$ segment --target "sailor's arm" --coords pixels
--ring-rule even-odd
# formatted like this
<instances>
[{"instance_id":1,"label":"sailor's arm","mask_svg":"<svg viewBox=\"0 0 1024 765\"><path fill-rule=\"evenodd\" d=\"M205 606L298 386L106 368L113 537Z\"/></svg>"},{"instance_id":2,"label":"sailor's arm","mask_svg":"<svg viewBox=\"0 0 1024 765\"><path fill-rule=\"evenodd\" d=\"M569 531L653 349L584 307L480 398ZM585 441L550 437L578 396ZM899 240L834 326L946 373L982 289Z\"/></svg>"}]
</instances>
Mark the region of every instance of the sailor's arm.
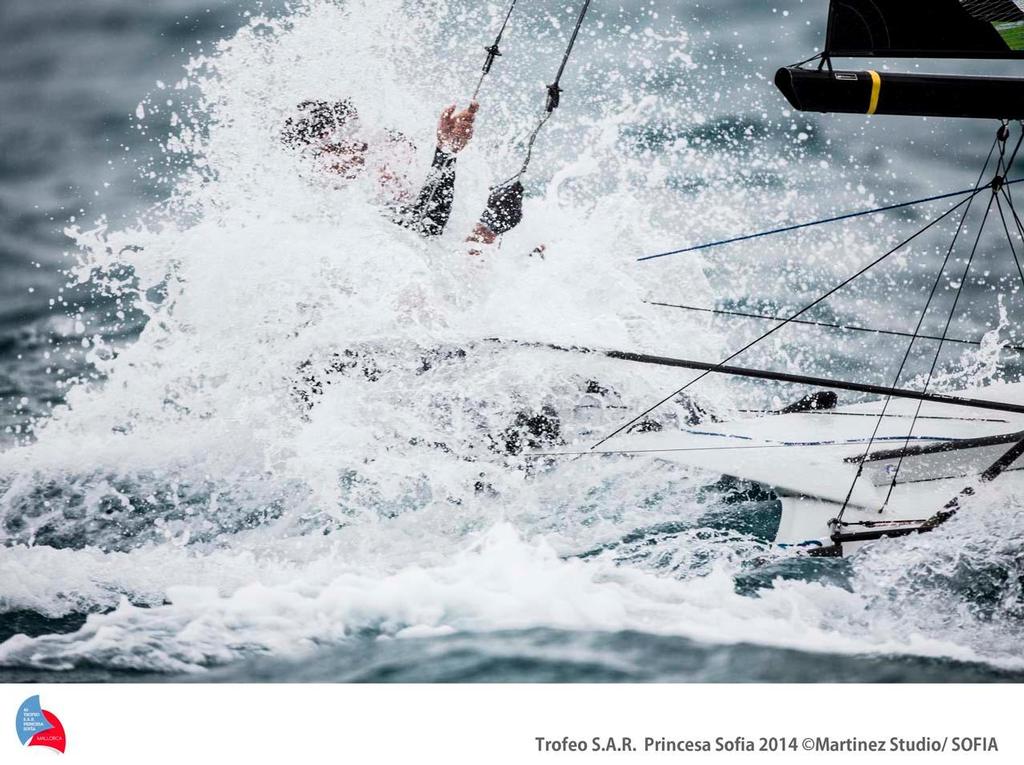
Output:
<instances>
[{"instance_id":1,"label":"sailor's arm","mask_svg":"<svg viewBox=\"0 0 1024 765\"><path fill-rule=\"evenodd\" d=\"M446 108L440 118L437 131L437 145L431 169L426 181L415 202L406 212L404 223L420 230L423 234L434 236L442 233L450 217L454 196L456 156L472 139L475 116L479 106L474 100L466 110L456 112L455 104Z\"/></svg>"},{"instance_id":2,"label":"sailor's arm","mask_svg":"<svg viewBox=\"0 0 1024 765\"><path fill-rule=\"evenodd\" d=\"M441 235L450 217L454 196L456 156L445 152L439 146L435 151L431 168L425 182L414 203L405 213L406 224L426 235L433 236Z\"/></svg>"}]
</instances>

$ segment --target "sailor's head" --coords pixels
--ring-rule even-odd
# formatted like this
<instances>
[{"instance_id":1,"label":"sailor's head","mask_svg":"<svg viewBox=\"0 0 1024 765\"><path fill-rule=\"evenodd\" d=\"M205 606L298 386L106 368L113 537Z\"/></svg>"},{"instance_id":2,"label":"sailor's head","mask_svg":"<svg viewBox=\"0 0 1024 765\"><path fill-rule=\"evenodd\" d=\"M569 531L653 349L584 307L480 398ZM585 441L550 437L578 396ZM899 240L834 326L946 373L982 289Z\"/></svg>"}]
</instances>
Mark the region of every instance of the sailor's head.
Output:
<instances>
[{"instance_id":1,"label":"sailor's head","mask_svg":"<svg viewBox=\"0 0 1024 765\"><path fill-rule=\"evenodd\" d=\"M365 165L368 143L360 136L361 126L358 113L350 100L337 101L307 100L297 105L295 114L286 120L282 132L282 141L295 148L307 149L325 160L330 168L348 177L355 177Z\"/></svg>"},{"instance_id":2,"label":"sailor's head","mask_svg":"<svg viewBox=\"0 0 1024 765\"><path fill-rule=\"evenodd\" d=\"M401 170L394 167L410 161L415 148L407 137L394 130L375 128L362 119L350 99L334 101L309 100L298 103L295 113L285 121L281 136L284 143L294 148L309 151L325 169L350 179L359 176L369 168L382 176L382 182L396 175Z\"/></svg>"}]
</instances>

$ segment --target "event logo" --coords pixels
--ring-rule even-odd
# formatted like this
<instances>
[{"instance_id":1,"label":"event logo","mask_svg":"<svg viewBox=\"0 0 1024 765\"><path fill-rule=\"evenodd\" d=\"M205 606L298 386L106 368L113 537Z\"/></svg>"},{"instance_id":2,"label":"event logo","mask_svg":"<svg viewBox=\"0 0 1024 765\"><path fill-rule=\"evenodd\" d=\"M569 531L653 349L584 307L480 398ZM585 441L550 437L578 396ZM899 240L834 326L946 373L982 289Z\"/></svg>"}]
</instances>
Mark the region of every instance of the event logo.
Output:
<instances>
[{"instance_id":1,"label":"event logo","mask_svg":"<svg viewBox=\"0 0 1024 765\"><path fill-rule=\"evenodd\" d=\"M65 753L66 743L66 737L64 727L56 715L49 711L41 708L40 696L36 695L28 698L20 706L17 713L16 726L17 733L23 745L48 747L61 753Z\"/></svg>"}]
</instances>

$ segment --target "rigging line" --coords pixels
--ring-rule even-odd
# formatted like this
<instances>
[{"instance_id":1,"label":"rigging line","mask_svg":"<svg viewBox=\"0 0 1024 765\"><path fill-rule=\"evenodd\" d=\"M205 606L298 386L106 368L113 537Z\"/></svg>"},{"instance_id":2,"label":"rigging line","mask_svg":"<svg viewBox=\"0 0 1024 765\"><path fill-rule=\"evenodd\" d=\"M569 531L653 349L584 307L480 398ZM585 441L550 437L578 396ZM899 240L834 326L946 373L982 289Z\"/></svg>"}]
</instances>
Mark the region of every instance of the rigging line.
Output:
<instances>
[{"instance_id":1,"label":"rigging line","mask_svg":"<svg viewBox=\"0 0 1024 765\"><path fill-rule=\"evenodd\" d=\"M1007 139L1010 134L1010 129L1005 123L996 134L996 140L1001 139L999 146L999 166L996 172L1002 177L1006 177L1021 145L1021 140L1024 140L1024 128L1022 128L1021 133L1010 159L1010 164L1006 163L1007 147ZM1014 239L1010 235L1010 228L1007 224L1007 216L1002 213L1002 204L999 200L998 193L1001 189L993 187L995 191L995 206L999 213L999 219L1002 223L1002 230L1007 236L1007 244L1017 266L1017 271L1021 279L1021 286L1024 287L1024 271L1021 267L1021 262L1017 255L1017 249L1014 245ZM1013 208L1013 200L1008 197L1006 202Z\"/></svg>"},{"instance_id":2,"label":"rigging line","mask_svg":"<svg viewBox=\"0 0 1024 765\"><path fill-rule=\"evenodd\" d=\"M987 170L999 141L998 137L994 140L975 185L976 193L970 197L966 208L961 216L942 263L939 268L933 285L919 317L915 331L897 371L892 386L895 389L906 365L918 334L933 300L957 241L965 223L973 201L980 190L979 185ZM869 441L845 499L835 520L840 524L857 483L862 475L867 460L892 398L891 394L886 396L879 418L876 422ZM907 443L909 443L909 435L913 430L915 420L912 420L908 433ZM884 502L879 512L884 509L886 503ZM988 187L995 189L991 182ZM991 209L991 199L987 210Z\"/></svg>"},{"instance_id":3,"label":"rigging line","mask_svg":"<svg viewBox=\"0 0 1024 765\"><path fill-rule=\"evenodd\" d=\"M578 17L560 65L553 83L547 86L547 98L544 115L539 121L529 138L526 152L523 163L519 171L501 185L507 184L519 179L525 175L531 162L534 145L540 132L554 111L560 104L560 96L562 92L560 82L591 4L591 0L585 0Z\"/></svg>"},{"instance_id":4,"label":"rigging line","mask_svg":"<svg viewBox=\"0 0 1024 765\"><path fill-rule=\"evenodd\" d=\"M1024 140L1024 122L1021 122L1022 132L1008 161L1005 166L1006 173L1004 175L1009 173Z\"/></svg>"},{"instance_id":5,"label":"rigging line","mask_svg":"<svg viewBox=\"0 0 1024 765\"><path fill-rule=\"evenodd\" d=\"M1011 208L1011 212L1014 212L1014 221L1019 235L1024 239L1024 224L1015 213L1015 206L1012 199L1012 196L1009 192L1009 190L1005 188L1001 190L1008 204Z\"/></svg>"},{"instance_id":6,"label":"rigging line","mask_svg":"<svg viewBox=\"0 0 1024 765\"><path fill-rule=\"evenodd\" d=\"M803 314L858 278L876 265L880 263L943 220L981 192L978 188L970 197L957 203L893 248L823 294L774 327L753 340L721 361L716 367L721 367L747 350L789 324ZM704 372L659 401L594 444L594 449L632 425L651 412L711 373L712 369Z\"/></svg>"},{"instance_id":7,"label":"rigging line","mask_svg":"<svg viewBox=\"0 0 1024 765\"><path fill-rule=\"evenodd\" d=\"M824 58L825 54L824 52L820 52L808 58L796 63L791 65L786 68L798 68L812 61Z\"/></svg>"},{"instance_id":8,"label":"rigging line","mask_svg":"<svg viewBox=\"0 0 1024 765\"><path fill-rule=\"evenodd\" d=\"M552 343L488 338L484 341L530 348L542 348L566 353L593 354L616 360L660 366L689 369L740 377L796 384L882 396L888 395L911 400L925 400L937 404L975 408L991 411L1024 414L1024 404L1018 404L946 394L931 393L927 394L908 389L894 389L890 386L852 381L845 381L799 374L732 366L719 362L705 362L606 349L602 350L575 346L560 346Z\"/></svg>"},{"instance_id":9,"label":"rigging line","mask_svg":"<svg viewBox=\"0 0 1024 765\"><path fill-rule=\"evenodd\" d=\"M471 97L470 103L477 101L478 96L484 81L489 74L497 57L502 55L499 49L500 44L518 0L511 0L507 13L495 39L493 44L484 48L487 54L480 77ZM430 213L433 207L440 184L435 182L422 208L416 223L421 225Z\"/></svg>"},{"instance_id":10,"label":"rigging line","mask_svg":"<svg viewBox=\"0 0 1024 765\"><path fill-rule=\"evenodd\" d=\"M943 336L947 333L952 321L972 264L992 206L992 202L997 199L997 192L994 190L984 215L962 277L959 284L948 316L943 331ZM906 449L913 435L913 431L921 408L921 402L919 402L901 453L897 462L883 508L887 505L892 493L904 459ZM926 393L932 380L942 348L941 340L936 351L922 391Z\"/></svg>"},{"instance_id":11,"label":"rigging line","mask_svg":"<svg viewBox=\"0 0 1024 765\"><path fill-rule=\"evenodd\" d=\"M842 412L831 410L818 410L812 409L804 411L788 412L777 410L751 409L736 409L736 413L747 414L757 414L766 416L791 414L842 417L879 417L878 413L870 412ZM978 418L924 415L918 419L927 420L1000 423L1008 423L1006 419L988 418ZM889 414L884 415L890 419L910 419L913 415L905 414Z\"/></svg>"},{"instance_id":12,"label":"rigging line","mask_svg":"<svg viewBox=\"0 0 1024 765\"><path fill-rule=\"evenodd\" d=\"M1021 286L1024 287L1024 270L1021 265L1020 260L1017 255L1011 234L1010 233L998 194L995 197L996 204L1010 251L1017 268L1021 281Z\"/></svg>"},{"instance_id":13,"label":"rigging line","mask_svg":"<svg viewBox=\"0 0 1024 765\"><path fill-rule=\"evenodd\" d=\"M930 519L894 519L892 520L866 521L843 522L838 525L845 527L862 527L869 528L915 524L925 524Z\"/></svg>"},{"instance_id":14,"label":"rigging line","mask_svg":"<svg viewBox=\"0 0 1024 765\"><path fill-rule=\"evenodd\" d=\"M1024 288L1024 270L1018 257L1008 228L1002 206L997 196L996 203L1011 252L1021 280L1022 286ZM1015 223L1018 234L1024 243L1024 228L1018 215L1009 189L1004 187L999 189L1006 201ZM1021 132L1007 165L1005 165L1004 177L1013 163L1024 139L1024 121L1019 122Z\"/></svg>"},{"instance_id":15,"label":"rigging line","mask_svg":"<svg viewBox=\"0 0 1024 765\"><path fill-rule=\"evenodd\" d=\"M1024 228L1018 215L1012 199L1007 189L1004 188L1000 190L1006 200L1007 204L1012 215L1019 235L1024 243ZM1020 276L1023 287L1024 285L1024 271L1018 258L1009 233L1007 230L1008 243ZM1004 227L1004 231L1007 229L1002 207L997 197L997 204ZM1022 138L1024 138L1024 123L1022 123Z\"/></svg>"},{"instance_id":16,"label":"rigging line","mask_svg":"<svg viewBox=\"0 0 1024 765\"><path fill-rule=\"evenodd\" d=\"M993 192L978 231L974 245L966 265L943 331L943 337L947 334L964 287L994 200L999 212L1010 249L1024 285L1024 276L1006 222L999 199L999 194L1002 190L1001 183L993 182ZM1005 123L996 135L1000 148L1000 156L996 172L1004 176L1013 162L1024 138L1024 125L1019 139L1012 153L1008 165L1005 158L1006 140L1010 134ZM891 480L882 509L886 507L894 490L921 408L921 403L919 402ZM923 389L926 393L932 380L942 348L941 340L935 354ZM1013 211L1012 199L1007 197L1007 201Z\"/></svg>"},{"instance_id":17,"label":"rigging line","mask_svg":"<svg viewBox=\"0 0 1024 765\"><path fill-rule=\"evenodd\" d=\"M1007 226L1001 203L997 197L996 202L1010 249L1021 278L1022 286L1024 286L1024 273ZM1013 215L1019 234L1024 242L1024 229L1016 213L1014 203L1008 189L1000 187L999 191L1003 194ZM1003 165L1003 177L1005 178L1013 164L1024 139L1024 122L1022 122L1020 135L1008 162ZM1005 154L1005 144L1001 155Z\"/></svg>"},{"instance_id":18,"label":"rigging line","mask_svg":"<svg viewBox=\"0 0 1024 765\"><path fill-rule=\"evenodd\" d=\"M886 396L881 412L878 417L853 480L835 521L841 524L843 516L857 484L862 475L867 459L876 440L882 423L892 399L892 394ZM949 260L970 208L970 203L962 216L944 259L938 270L934 283L918 320L917 329L919 330L923 323ZM895 376L892 387L896 388L913 348L916 337L911 339L908 345ZM907 444L909 442L909 434L913 429L913 419L908 434ZM882 510L886 506L883 501Z\"/></svg>"},{"instance_id":19,"label":"rigging line","mask_svg":"<svg viewBox=\"0 0 1024 765\"><path fill-rule=\"evenodd\" d=\"M470 101L476 101L484 80L490 72L496 58L502 55L499 49L500 44L518 0L512 0L508 9L507 13L495 39L493 45L484 47L487 54L479 80Z\"/></svg>"},{"instance_id":20,"label":"rigging line","mask_svg":"<svg viewBox=\"0 0 1024 765\"><path fill-rule=\"evenodd\" d=\"M675 308L718 315L765 320L782 321L784 317L775 315L751 313L731 310L693 306L684 304L675 304L656 301L643 301L650 305ZM817 321L797 319L791 323L797 324L849 331L853 331L912 338L912 333L898 330L886 330L874 328ZM982 345L980 341L957 338L947 338L946 342L978 346ZM1007 349L1019 352L1024 352L1024 346L1006 345ZM939 340L939 336L929 335L919 335L918 339Z\"/></svg>"},{"instance_id":21,"label":"rigging line","mask_svg":"<svg viewBox=\"0 0 1024 765\"><path fill-rule=\"evenodd\" d=\"M1021 129L1021 134L1012 154L1007 167L1007 171L1004 176L1009 174L1018 152L1024 139L1024 119L1018 123ZM1005 189L1003 190L1009 204L1013 206L1012 196L1009 189ZM1021 230L1022 239L1024 237L1024 230ZM1020 229L1019 222L1018 222L1018 226Z\"/></svg>"},{"instance_id":22,"label":"rigging line","mask_svg":"<svg viewBox=\"0 0 1024 765\"><path fill-rule=\"evenodd\" d=\"M952 321L966 282L994 201L997 199L997 192L994 188L991 197L987 206L962 277L956 291L952 305L943 330L943 335L947 334ZM903 463L906 449L910 443L921 407L920 401L915 411L915 416L911 423L903 448L898 459L886 497L880 510L884 510L890 499ZM922 391L927 392L934 375L943 344L940 339Z\"/></svg>"},{"instance_id":23,"label":"rigging line","mask_svg":"<svg viewBox=\"0 0 1024 765\"><path fill-rule=\"evenodd\" d=\"M813 386L830 389L916 400L925 400L933 403L984 409L984 410L1024 414L1024 404L1018 404L946 394L930 393L881 385L767 370L733 366L721 363L706 362L611 350L593 351L611 359L654 365L689 369L740 377ZM559 348L555 346L541 345L555 350L583 352L578 349Z\"/></svg>"},{"instance_id":24,"label":"rigging line","mask_svg":"<svg viewBox=\"0 0 1024 765\"><path fill-rule=\"evenodd\" d=\"M522 177L526 172L531 162L532 158L533 148L541 130L550 118L553 112L547 111L535 127L528 140L527 147L522 165L518 173L501 184L503 185Z\"/></svg>"},{"instance_id":25,"label":"rigging line","mask_svg":"<svg viewBox=\"0 0 1024 765\"><path fill-rule=\"evenodd\" d=\"M918 205L973 193L976 189L972 188L891 205L855 212L818 220L776 228L755 233L712 242L637 258L637 262L647 261L673 255L702 250L738 242L830 223Z\"/></svg>"},{"instance_id":26,"label":"rigging line","mask_svg":"<svg viewBox=\"0 0 1024 765\"><path fill-rule=\"evenodd\" d=\"M581 10L567 48L558 71L554 83L549 88L554 88L556 92L560 92L560 80L563 74L567 64L592 0L586 0ZM554 106L549 105L548 110L551 111L558 106L558 100L556 95Z\"/></svg>"},{"instance_id":27,"label":"rigging line","mask_svg":"<svg viewBox=\"0 0 1024 765\"><path fill-rule=\"evenodd\" d=\"M523 456L535 457L540 456L548 457L571 456L595 456L663 453L677 453L777 449L802 449L822 447L840 447L854 445L850 442L837 441L833 442L822 442L795 444L784 443L774 444L741 445L710 447L688 447L641 449L628 449L593 451L527 452ZM943 439L943 443L948 442Z\"/></svg>"},{"instance_id":28,"label":"rigging line","mask_svg":"<svg viewBox=\"0 0 1024 765\"><path fill-rule=\"evenodd\" d=\"M1013 216L1019 234L1024 241L1024 222L1021 221L1019 216L1016 211L1012 198L1009 193L1009 190L1004 188L1002 192L1007 201L1010 208L1010 211Z\"/></svg>"},{"instance_id":29,"label":"rigging line","mask_svg":"<svg viewBox=\"0 0 1024 765\"><path fill-rule=\"evenodd\" d=\"M1016 213L1015 207L1010 189L1005 187L1001 190L1014 216L1015 223L1022 240L1024 242L1024 227ZM1021 133L1007 166L1007 170L1004 176L1008 175L1024 139L1024 119L1018 123L1021 129Z\"/></svg>"}]
</instances>

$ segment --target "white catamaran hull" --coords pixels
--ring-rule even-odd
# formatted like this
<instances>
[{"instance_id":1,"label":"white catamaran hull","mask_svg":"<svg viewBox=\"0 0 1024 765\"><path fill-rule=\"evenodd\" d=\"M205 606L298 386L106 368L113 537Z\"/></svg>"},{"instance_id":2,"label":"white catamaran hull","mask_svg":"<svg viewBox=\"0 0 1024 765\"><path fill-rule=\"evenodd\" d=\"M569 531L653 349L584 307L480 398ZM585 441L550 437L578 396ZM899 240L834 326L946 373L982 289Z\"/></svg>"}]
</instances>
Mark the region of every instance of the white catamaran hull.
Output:
<instances>
[{"instance_id":1,"label":"white catamaran hull","mask_svg":"<svg viewBox=\"0 0 1024 765\"><path fill-rule=\"evenodd\" d=\"M693 430L625 435L609 443L609 451L656 454L660 458L771 486L782 500L783 512L776 540L781 545L848 553L868 539L926 529L967 488L967 496L990 476L985 474L999 461L999 485L1008 491L1024 491L1024 458L1009 453L1024 437L1024 415L937 403L893 399L880 423L882 400L821 411L777 415L713 424ZM990 385L982 390L962 391L963 396L1024 404L1024 383ZM837 546L836 532L846 538ZM833 524L841 516L843 526Z\"/></svg>"}]
</instances>

